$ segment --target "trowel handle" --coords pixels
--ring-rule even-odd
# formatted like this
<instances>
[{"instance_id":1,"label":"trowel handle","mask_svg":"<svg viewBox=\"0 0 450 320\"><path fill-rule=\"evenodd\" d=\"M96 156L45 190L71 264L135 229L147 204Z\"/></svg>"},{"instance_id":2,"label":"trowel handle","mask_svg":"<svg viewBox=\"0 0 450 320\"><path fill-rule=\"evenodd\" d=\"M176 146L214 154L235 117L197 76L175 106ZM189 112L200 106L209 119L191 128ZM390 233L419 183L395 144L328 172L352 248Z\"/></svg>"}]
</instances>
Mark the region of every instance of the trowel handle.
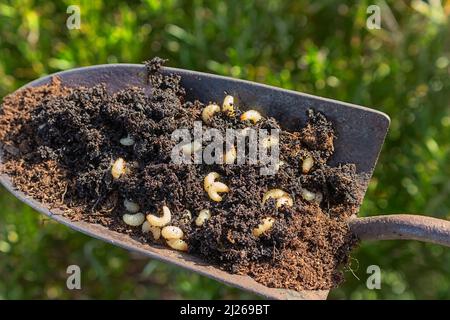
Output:
<instances>
[{"instance_id":1,"label":"trowel handle","mask_svg":"<svg viewBox=\"0 0 450 320\"><path fill-rule=\"evenodd\" d=\"M415 240L434 243L450 247L450 221L435 218L427 216L404 214L389 215L355 218L350 218L349 223L350 229L362 240L394 240L398 239Z\"/></svg>"}]
</instances>

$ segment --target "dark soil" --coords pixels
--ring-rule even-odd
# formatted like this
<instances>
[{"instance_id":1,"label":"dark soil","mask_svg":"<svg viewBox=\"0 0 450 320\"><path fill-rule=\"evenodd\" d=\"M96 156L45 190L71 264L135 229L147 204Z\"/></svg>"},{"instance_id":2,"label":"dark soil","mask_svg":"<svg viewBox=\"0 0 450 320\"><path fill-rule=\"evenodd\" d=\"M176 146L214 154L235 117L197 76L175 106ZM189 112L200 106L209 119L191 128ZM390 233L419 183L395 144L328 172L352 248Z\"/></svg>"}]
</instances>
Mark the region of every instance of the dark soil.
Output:
<instances>
[{"instance_id":1,"label":"dark soil","mask_svg":"<svg viewBox=\"0 0 450 320\"><path fill-rule=\"evenodd\" d=\"M61 208L70 219L102 224L114 230L126 233L143 242L163 244L162 240L154 241L151 235L143 235L138 227L134 228L124 224L121 218L124 212L123 199L130 199L138 203L143 213L155 213L165 204L172 212L172 225L178 226L184 231L190 252L230 272L250 275L257 281L271 287L297 289L331 289L343 280L342 269L356 240L349 230L346 219L357 212L361 200L359 178L354 165L348 164L337 167L328 166L327 161L334 151L333 145L335 134L332 124L321 114L310 110L308 124L294 132L282 131L280 144L281 158L285 163L275 176L260 175L259 165L176 165L171 162L171 151L176 142L171 140L171 133L178 128L192 128L194 121L201 120L202 103L185 101L185 92L177 75L163 76L159 72L162 59L155 59L147 64L153 94L148 98L140 88L128 88L115 94L108 94L103 85L87 88L64 88L56 77L50 85L22 90L4 99L0 115L0 138L4 151L4 165L1 170L11 176L16 187L53 208ZM274 118L266 118L255 125L239 121L241 111L237 109L237 117L231 118L219 113L209 125L225 133L225 128L281 128ZM203 188L203 179L211 170L220 173L223 181L231 188L220 203L212 202ZM294 206L276 209L274 201L269 199L263 207L261 202L264 192L277 187L288 192L294 200ZM125 159L129 169L119 180L113 180L110 173L111 163L120 156ZM274 226L259 238L253 237L252 230L268 215L276 219ZM321 204L302 200L301 188L324 194ZM210 209L213 216L201 227L195 227L194 220L201 209ZM308 174L301 173L301 161L308 154L313 154L315 165ZM127 135L134 137L135 145L127 147L120 144L118 140ZM192 219L186 215L186 209L192 213Z\"/></svg>"}]
</instances>

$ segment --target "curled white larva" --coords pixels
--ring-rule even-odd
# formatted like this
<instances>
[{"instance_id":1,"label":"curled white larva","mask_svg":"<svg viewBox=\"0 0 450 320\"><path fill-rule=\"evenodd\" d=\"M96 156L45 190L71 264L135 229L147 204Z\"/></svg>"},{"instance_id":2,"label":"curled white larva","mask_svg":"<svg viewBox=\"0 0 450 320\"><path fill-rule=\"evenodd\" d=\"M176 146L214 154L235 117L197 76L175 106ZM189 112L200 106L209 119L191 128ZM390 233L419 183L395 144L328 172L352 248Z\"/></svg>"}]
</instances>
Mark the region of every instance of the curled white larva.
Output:
<instances>
[{"instance_id":1,"label":"curled white larva","mask_svg":"<svg viewBox=\"0 0 450 320\"><path fill-rule=\"evenodd\" d=\"M194 142L186 144L181 147L182 152L187 156L189 156L193 154L202 148L202 144L197 141L194 141Z\"/></svg>"},{"instance_id":2,"label":"curled white larva","mask_svg":"<svg viewBox=\"0 0 450 320\"><path fill-rule=\"evenodd\" d=\"M305 158L302 163L302 172L306 174L307 173L309 172L314 165L314 161L312 157L310 156L309 156Z\"/></svg>"},{"instance_id":3,"label":"curled white larva","mask_svg":"<svg viewBox=\"0 0 450 320\"><path fill-rule=\"evenodd\" d=\"M322 202L323 198L323 194L320 192L312 192L308 190L304 189L301 190L301 195L304 200L308 201L312 201L320 204Z\"/></svg>"},{"instance_id":4,"label":"curled white larva","mask_svg":"<svg viewBox=\"0 0 450 320\"><path fill-rule=\"evenodd\" d=\"M150 232L151 232L153 237L155 240L159 240L159 239L161 235L161 229L158 227L153 226L147 221L145 221L142 225L142 231L144 234Z\"/></svg>"},{"instance_id":5,"label":"curled white larva","mask_svg":"<svg viewBox=\"0 0 450 320\"><path fill-rule=\"evenodd\" d=\"M276 202L276 207L278 208L284 206L286 206L291 207L293 204L293 199L288 196L284 197L280 197Z\"/></svg>"},{"instance_id":6,"label":"curled white larva","mask_svg":"<svg viewBox=\"0 0 450 320\"><path fill-rule=\"evenodd\" d=\"M204 209L200 211L195 221L195 223L197 226L201 226L206 222L204 221L208 220L211 216L210 210L206 209Z\"/></svg>"},{"instance_id":7,"label":"curled white larva","mask_svg":"<svg viewBox=\"0 0 450 320\"><path fill-rule=\"evenodd\" d=\"M221 182L215 181L212 186L211 185L209 189L210 191L211 187L215 189L216 192L229 192L229 190L228 186Z\"/></svg>"},{"instance_id":8,"label":"curled white larva","mask_svg":"<svg viewBox=\"0 0 450 320\"><path fill-rule=\"evenodd\" d=\"M127 137L124 137L120 139L120 144L124 145L125 146L130 146L134 145L135 141L134 138L128 135Z\"/></svg>"},{"instance_id":9,"label":"curled white larva","mask_svg":"<svg viewBox=\"0 0 450 320\"><path fill-rule=\"evenodd\" d=\"M137 213L140 209L139 205L137 203L130 201L126 199L124 201L124 206L127 211L133 213Z\"/></svg>"},{"instance_id":10,"label":"curled white larva","mask_svg":"<svg viewBox=\"0 0 450 320\"><path fill-rule=\"evenodd\" d=\"M152 227L149 223L150 222L146 221L142 224L142 231L143 233L147 233L150 232L150 231Z\"/></svg>"},{"instance_id":11,"label":"curled white larva","mask_svg":"<svg viewBox=\"0 0 450 320\"><path fill-rule=\"evenodd\" d=\"M220 107L216 104L209 104L209 105L205 107L202 111L202 119L205 123L209 123L213 117L215 113L219 112L220 111Z\"/></svg>"},{"instance_id":12,"label":"curled white larva","mask_svg":"<svg viewBox=\"0 0 450 320\"><path fill-rule=\"evenodd\" d=\"M139 226L143 224L145 220L145 215L141 213L136 213L134 214L124 214L122 218L124 222L128 225L133 226Z\"/></svg>"},{"instance_id":13,"label":"curled white larva","mask_svg":"<svg viewBox=\"0 0 450 320\"><path fill-rule=\"evenodd\" d=\"M304 200L311 201L315 199L316 198L316 194L312 192L305 189L302 189L301 194Z\"/></svg>"},{"instance_id":14,"label":"curled white larva","mask_svg":"<svg viewBox=\"0 0 450 320\"><path fill-rule=\"evenodd\" d=\"M184 240L178 239L169 239L171 240L167 240L167 244L173 249L181 251L186 251L188 250L188 246L186 242Z\"/></svg>"},{"instance_id":15,"label":"curled white larva","mask_svg":"<svg viewBox=\"0 0 450 320\"><path fill-rule=\"evenodd\" d=\"M222 196L219 195L219 193L226 193L230 191L228 187L228 186L223 183L219 182L214 182L209 188L207 192L208 192L208 196L214 201L218 202L222 201Z\"/></svg>"},{"instance_id":16,"label":"curled white larva","mask_svg":"<svg viewBox=\"0 0 450 320\"><path fill-rule=\"evenodd\" d=\"M120 178L120 176L124 174L126 170L126 166L125 161L123 158L118 158L113 164L111 168L111 173L114 179L116 179Z\"/></svg>"},{"instance_id":17,"label":"curled white larva","mask_svg":"<svg viewBox=\"0 0 450 320\"><path fill-rule=\"evenodd\" d=\"M218 202L222 201L222 197L217 193L225 193L230 191L228 187L228 186L221 182L216 181L214 181L220 177L219 173L214 172L210 172L204 179L204 188L210 198L214 201Z\"/></svg>"},{"instance_id":18,"label":"curled white larva","mask_svg":"<svg viewBox=\"0 0 450 320\"><path fill-rule=\"evenodd\" d=\"M265 217L267 218L264 218L261 224L259 224L257 228L254 228L252 232L255 237L259 237L260 236L265 232L270 229L271 229L275 221L274 218L270 217Z\"/></svg>"},{"instance_id":19,"label":"curled white larva","mask_svg":"<svg viewBox=\"0 0 450 320\"><path fill-rule=\"evenodd\" d=\"M286 192L280 189L271 189L264 194L263 197L262 203L264 204L269 198L272 198L277 199L288 195Z\"/></svg>"},{"instance_id":20,"label":"curled white larva","mask_svg":"<svg viewBox=\"0 0 450 320\"><path fill-rule=\"evenodd\" d=\"M148 214L146 218L150 225L157 227L162 227L170 223L171 219L171 213L168 207L167 206L163 206L162 208L163 214L161 217L156 216L152 214Z\"/></svg>"},{"instance_id":21,"label":"curled white larva","mask_svg":"<svg viewBox=\"0 0 450 320\"><path fill-rule=\"evenodd\" d=\"M184 235L183 231L178 227L174 226L166 226L161 230L161 234L165 239L169 240L170 239L181 239Z\"/></svg>"},{"instance_id":22,"label":"curled white larva","mask_svg":"<svg viewBox=\"0 0 450 320\"><path fill-rule=\"evenodd\" d=\"M234 146L230 146L232 147L225 153L224 158L224 163L227 164L233 164L235 161L237 157L237 152L235 147Z\"/></svg>"},{"instance_id":23,"label":"curled white larva","mask_svg":"<svg viewBox=\"0 0 450 320\"><path fill-rule=\"evenodd\" d=\"M272 189L268 191L263 195L262 205L263 204L264 205L267 200L271 198L275 199L276 201L276 207L278 208L284 205L287 206L293 206L293 201L291 197L290 197L288 193L280 189Z\"/></svg>"},{"instance_id":24,"label":"curled white larva","mask_svg":"<svg viewBox=\"0 0 450 320\"><path fill-rule=\"evenodd\" d=\"M214 183L216 179L220 178L220 175L216 172L210 172L204 179L204 187L205 191L208 191L209 187Z\"/></svg>"},{"instance_id":25,"label":"curled white larva","mask_svg":"<svg viewBox=\"0 0 450 320\"><path fill-rule=\"evenodd\" d=\"M227 95L224 99L222 107L222 111L228 115L228 116L232 116L231 117L235 115L234 104L234 97L230 95Z\"/></svg>"},{"instance_id":26,"label":"curled white larva","mask_svg":"<svg viewBox=\"0 0 450 320\"><path fill-rule=\"evenodd\" d=\"M240 118L243 122L244 121L248 120L254 123L254 124L261 120L262 118L261 114L258 111L254 110L250 110L243 113Z\"/></svg>"},{"instance_id":27,"label":"curled white larva","mask_svg":"<svg viewBox=\"0 0 450 320\"><path fill-rule=\"evenodd\" d=\"M208 193L209 198L214 201L217 202L221 202L223 198L223 197L219 195L216 191L212 190L214 191L209 190Z\"/></svg>"}]
</instances>

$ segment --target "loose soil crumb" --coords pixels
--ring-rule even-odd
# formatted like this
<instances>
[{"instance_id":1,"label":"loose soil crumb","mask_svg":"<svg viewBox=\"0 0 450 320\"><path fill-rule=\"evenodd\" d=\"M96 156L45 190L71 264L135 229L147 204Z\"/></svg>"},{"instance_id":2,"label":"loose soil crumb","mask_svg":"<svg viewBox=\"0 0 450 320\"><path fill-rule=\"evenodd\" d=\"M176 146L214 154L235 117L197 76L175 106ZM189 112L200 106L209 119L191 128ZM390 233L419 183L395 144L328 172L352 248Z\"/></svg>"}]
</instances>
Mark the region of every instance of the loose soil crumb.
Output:
<instances>
[{"instance_id":1,"label":"loose soil crumb","mask_svg":"<svg viewBox=\"0 0 450 320\"><path fill-rule=\"evenodd\" d=\"M0 113L0 140L3 146L3 172L10 175L16 187L52 208L61 208L70 219L102 224L116 231L126 233L142 242L164 245L162 240L155 241L151 235L143 235L140 228L125 225L121 219L125 211L123 200L129 199L139 204L143 213L157 213L164 204L172 211L172 225L180 227L184 232L191 253L230 272L249 275L259 282L270 287L300 290L331 289L343 281L341 268L348 263L348 256L356 241L345 222L350 215L357 213L361 200L359 181L361 177L352 163L330 168L326 161L333 155L335 133L333 126L321 113L308 110L309 120L305 127L293 132L283 130L280 134L280 157L284 164L275 176L262 176L258 165L200 165L174 164L171 160L171 151L177 142L170 138L176 128L193 128L194 121L201 121L201 112L205 105L198 101L185 101L185 90L180 85L180 77L175 75L162 75L159 71L164 60L156 58L147 63L148 79L152 87L152 94L148 97L141 88L131 87L111 95L102 84L89 88L65 88L56 77L49 85L21 90L5 98ZM256 124L238 120L242 110L237 110L236 117L231 118L221 113L216 114L209 126L217 129L224 134L227 128L282 129L274 118L265 118ZM203 188L203 178L212 171L218 172L230 189L221 202L212 202ZM261 206L263 194L274 187L284 190L294 199L294 206L276 208L273 198ZM120 157L126 160L128 172L119 179L112 179L110 172L112 162ZM273 227L258 238L251 233L266 216L276 218ZM195 219L201 209L210 209L212 216L201 228L195 225ZM319 203L304 200L301 195L303 189L322 194L324 199ZM307 174L302 173L301 162L308 154L313 156L315 165ZM119 139L130 135L135 141L134 146L122 146Z\"/></svg>"}]
</instances>

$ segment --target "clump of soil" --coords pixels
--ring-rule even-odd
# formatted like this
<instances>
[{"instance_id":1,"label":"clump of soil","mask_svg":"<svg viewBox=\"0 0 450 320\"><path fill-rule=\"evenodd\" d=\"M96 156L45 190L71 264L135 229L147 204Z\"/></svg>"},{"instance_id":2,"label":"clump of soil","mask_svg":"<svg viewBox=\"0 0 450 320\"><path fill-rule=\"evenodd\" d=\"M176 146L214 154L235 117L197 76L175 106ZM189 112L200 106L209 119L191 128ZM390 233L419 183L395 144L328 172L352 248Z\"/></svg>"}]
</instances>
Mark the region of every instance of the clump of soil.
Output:
<instances>
[{"instance_id":1,"label":"clump of soil","mask_svg":"<svg viewBox=\"0 0 450 320\"><path fill-rule=\"evenodd\" d=\"M3 171L11 177L18 189L54 208L61 208L70 219L99 223L117 231L129 234L140 241L164 245L163 240L154 241L151 234L142 234L140 227L129 227L122 222L122 215L126 212L122 201L128 199L138 203L143 213L157 213L164 204L172 211L172 225L178 226L184 231L190 252L230 272L249 275L263 284L271 287L295 289L331 289L343 280L341 269L348 261L349 252L357 241L349 230L346 219L357 212L361 199L359 182L360 178L353 163L331 168L327 163L334 151L335 134L332 124L321 114L312 110L308 112L309 120L305 127L293 132L282 130L280 134L280 158L284 163L276 175L260 175L260 164L227 165L215 164L174 164L171 160L171 151L177 142L171 139L172 132L180 127L192 129L195 121L201 121L201 113L205 105L198 101L185 101L185 91L180 85L180 77L175 75L162 75L159 71L163 60L156 58L146 64L153 93L148 97L141 88L127 88L111 95L103 84L88 88L65 88L56 77L49 85L25 89L5 98L0 113L0 140L3 146ZM219 112L208 125L224 133L227 128L283 129L274 118L265 118L256 124L238 120L242 112L238 107L235 118ZM218 172L230 189L221 202L212 202L203 188L203 178L212 171ZM261 200L265 192L275 188L285 190L294 200L294 206L276 208L273 198L261 206ZM120 157L127 161L127 173L118 179L113 179L110 172L112 162ZM265 217L273 217L275 222L272 228L259 237L253 236L252 231ZM198 228L194 222L198 212L203 209L209 209L213 216ZM301 163L306 156L314 157L314 165L309 173L302 173ZM301 196L304 189L322 195L322 201L307 201ZM134 146L124 146L118 141L125 136L134 137Z\"/></svg>"}]
</instances>

